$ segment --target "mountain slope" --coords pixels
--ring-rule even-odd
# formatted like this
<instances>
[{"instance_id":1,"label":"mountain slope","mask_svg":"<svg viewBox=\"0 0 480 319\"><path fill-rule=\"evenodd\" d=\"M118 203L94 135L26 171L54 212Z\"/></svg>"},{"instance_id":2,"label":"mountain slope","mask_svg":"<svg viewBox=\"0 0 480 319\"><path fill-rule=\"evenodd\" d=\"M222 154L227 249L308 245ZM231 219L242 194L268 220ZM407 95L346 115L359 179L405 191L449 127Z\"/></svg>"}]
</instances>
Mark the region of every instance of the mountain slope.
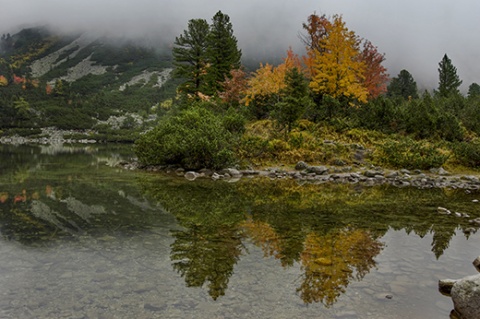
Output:
<instances>
[{"instance_id":1,"label":"mountain slope","mask_svg":"<svg viewBox=\"0 0 480 319\"><path fill-rule=\"evenodd\" d=\"M136 113L145 118L157 115L156 105L174 96L176 84L171 78L172 64L170 49L164 46L148 47L130 39L121 39L84 33L66 35L53 32L46 27L25 29L14 35L2 35L0 42L0 130L15 128L26 128L52 126L71 129L81 129L94 128L99 121L106 120L111 116L122 116L128 113Z\"/></svg>"}]
</instances>

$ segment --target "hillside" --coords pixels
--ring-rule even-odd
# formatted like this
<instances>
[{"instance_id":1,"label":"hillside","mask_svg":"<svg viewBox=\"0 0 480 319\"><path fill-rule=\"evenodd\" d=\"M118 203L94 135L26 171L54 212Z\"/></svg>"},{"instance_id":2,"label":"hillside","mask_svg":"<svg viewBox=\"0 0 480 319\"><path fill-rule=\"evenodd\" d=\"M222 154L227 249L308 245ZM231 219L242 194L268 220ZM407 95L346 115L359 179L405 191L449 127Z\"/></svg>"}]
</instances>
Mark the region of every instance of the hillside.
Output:
<instances>
[{"instance_id":1,"label":"hillside","mask_svg":"<svg viewBox=\"0 0 480 319\"><path fill-rule=\"evenodd\" d=\"M101 36L86 33L64 34L52 31L45 27L24 29L15 34L2 35L0 45L0 129L4 132L18 132L24 135L38 131L30 129L53 126L62 129L91 129L99 126L105 128L106 123L114 122L118 126L130 129L145 120L154 118L162 108L156 107L164 101L174 96L176 84L171 78L172 62L170 49L166 46L150 47L138 41ZM124 120L120 124L110 117L120 117Z\"/></svg>"}]
</instances>

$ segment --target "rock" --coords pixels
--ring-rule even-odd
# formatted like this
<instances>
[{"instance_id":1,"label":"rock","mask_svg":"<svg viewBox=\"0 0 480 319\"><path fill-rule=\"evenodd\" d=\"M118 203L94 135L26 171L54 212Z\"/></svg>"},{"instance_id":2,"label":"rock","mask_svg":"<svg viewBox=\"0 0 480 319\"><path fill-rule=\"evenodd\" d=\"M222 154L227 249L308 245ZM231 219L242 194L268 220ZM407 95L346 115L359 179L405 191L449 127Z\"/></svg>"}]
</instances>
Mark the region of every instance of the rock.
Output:
<instances>
[{"instance_id":1,"label":"rock","mask_svg":"<svg viewBox=\"0 0 480 319\"><path fill-rule=\"evenodd\" d=\"M455 310L465 319L478 319L480 316L480 275L475 275L466 277L455 282L451 290L451 295Z\"/></svg>"},{"instance_id":2,"label":"rock","mask_svg":"<svg viewBox=\"0 0 480 319\"><path fill-rule=\"evenodd\" d=\"M439 290L439 292L446 296L451 296L451 291L453 286L457 280L449 279L445 279L443 280L439 280L438 286Z\"/></svg>"},{"instance_id":3,"label":"rock","mask_svg":"<svg viewBox=\"0 0 480 319\"><path fill-rule=\"evenodd\" d=\"M217 180L221 178L222 176L215 172L214 172L211 177L213 180Z\"/></svg>"},{"instance_id":4,"label":"rock","mask_svg":"<svg viewBox=\"0 0 480 319\"><path fill-rule=\"evenodd\" d=\"M363 173L364 175L364 176L373 178L374 177L379 174L378 173L378 172L371 170L367 170Z\"/></svg>"},{"instance_id":5,"label":"rock","mask_svg":"<svg viewBox=\"0 0 480 319\"><path fill-rule=\"evenodd\" d=\"M189 171L184 174L184 176L185 178L190 181L194 181L199 175L199 174L193 171Z\"/></svg>"},{"instance_id":6,"label":"rock","mask_svg":"<svg viewBox=\"0 0 480 319\"><path fill-rule=\"evenodd\" d=\"M480 256L476 258L473 262L473 264L477 271L480 272Z\"/></svg>"},{"instance_id":7,"label":"rock","mask_svg":"<svg viewBox=\"0 0 480 319\"><path fill-rule=\"evenodd\" d=\"M204 175L205 176L211 177L212 176L214 172L213 171L209 169L204 168L200 170L199 169L199 173Z\"/></svg>"},{"instance_id":8,"label":"rock","mask_svg":"<svg viewBox=\"0 0 480 319\"><path fill-rule=\"evenodd\" d=\"M477 203L480 201L478 199L474 199L473 201L472 199L472 203Z\"/></svg>"},{"instance_id":9,"label":"rock","mask_svg":"<svg viewBox=\"0 0 480 319\"><path fill-rule=\"evenodd\" d=\"M452 213L446 208L442 207L438 207L437 210L438 213L441 214L445 215L449 215Z\"/></svg>"},{"instance_id":10,"label":"rock","mask_svg":"<svg viewBox=\"0 0 480 319\"><path fill-rule=\"evenodd\" d=\"M450 173L441 167L438 170L437 174L443 176L450 175Z\"/></svg>"},{"instance_id":11,"label":"rock","mask_svg":"<svg viewBox=\"0 0 480 319\"><path fill-rule=\"evenodd\" d=\"M306 163L302 161L298 162L295 166L295 170L304 170L309 168L309 165Z\"/></svg>"},{"instance_id":12,"label":"rock","mask_svg":"<svg viewBox=\"0 0 480 319\"><path fill-rule=\"evenodd\" d=\"M400 172L400 173L405 174L411 175L411 172L409 170L405 169L401 169Z\"/></svg>"},{"instance_id":13,"label":"rock","mask_svg":"<svg viewBox=\"0 0 480 319\"><path fill-rule=\"evenodd\" d=\"M175 170L175 173L179 176L183 176L185 171L183 168L179 168Z\"/></svg>"},{"instance_id":14,"label":"rock","mask_svg":"<svg viewBox=\"0 0 480 319\"><path fill-rule=\"evenodd\" d=\"M307 171L311 173L315 173L317 175L323 175L328 173L328 168L324 166L311 166L307 168Z\"/></svg>"},{"instance_id":15,"label":"rock","mask_svg":"<svg viewBox=\"0 0 480 319\"><path fill-rule=\"evenodd\" d=\"M475 218L477 219L469 220L470 223L475 224L479 226L480 226L480 218Z\"/></svg>"},{"instance_id":16,"label":"rock","mask_svg":"<svg viewBox=\"0 0 480 319\"><path fill-rule=\"evenodd\" d=\"M231 176L232 177L241 177L242 175L242 173L238 170L234 168L229 168L225 170L225 172L222 171L222 173L226 175L227 174Z\"/></svg>"}]
</instances>

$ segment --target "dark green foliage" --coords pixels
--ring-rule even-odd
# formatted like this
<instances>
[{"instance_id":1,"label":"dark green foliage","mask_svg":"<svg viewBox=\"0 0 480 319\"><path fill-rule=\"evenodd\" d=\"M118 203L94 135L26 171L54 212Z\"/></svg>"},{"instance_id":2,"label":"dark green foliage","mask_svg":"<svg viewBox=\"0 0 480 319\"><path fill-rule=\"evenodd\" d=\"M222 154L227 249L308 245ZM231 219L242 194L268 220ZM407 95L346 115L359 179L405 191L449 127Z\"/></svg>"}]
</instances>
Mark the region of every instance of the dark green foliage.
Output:
<instances>
[{"instance_id":1,"label":"dark green foliage","mask_svg":"<svg viewBox=\"0 0 480 319\"><path fill-rule=\"evenodd\" d=\"M288 70L285 76L286 87L283 91L282 97L280 102L276 103L274 113L273 111L273 116L281 128L285 129L285 136L287 136L296 123L302 116L307 108L311 106L313 103L309 95L308 85L303 74L295 67Z\"/></svg>"},{"instance_id":2,"label":"dark green foliage","mask_svg":"<svg viewBox=\"0 0 480 319\"><path fill-rule=\"evenodd\" d=\"M209 31L209 26L206 20L202 19L193 19L188 22L188 28L180 36L175 38L174 47L172 50L175 68L174 75L184 80L179 89L186 94L196 95L205 90L205 78L207 62L206 49L207 51L207 38Z\"/></svg>"},{"instance_id":3,"label":"dark green foliage","mask_svg":"<svg viewBox=\"0 0 480 319\"><path fill-rule=\"evenodd\" d=\"M480 165L480 144L476 143L466 142L460 142L452 144L452 149L454 153L455 157L459 163L467 167L478 168Z\"/></svg>"},{"instance_id":4,"label":"dark green foliage","mask_svg":"<svg viewBox=\"0 0 480 319\"><path fill-rule=\"evenodd\" d=\"M233 33L233 28L229 16L218 11L213 18L209 33L207 39L207 50L206 52L209 65L207 72L208 91L207 93L211 95L223 90L221 83L225 80L226 77L230 77L230 70L240 68L241 62L241 50L238 49L237 44L237 40Z\"/></svg>"},{"instance_id":5,"label":"dark green foliage","mask_svg":"<svg viewBox=\"0 0 480 319\"><path fill-rule=\"evenodd\" d=\"M230 132L238 136L239 136L244 133L245 129L246 119L243 115L243 114L239 112L239 110L232 107L227 110L223 116L223 121L225 129Z\"/></svg>"},{"instance_id":6,"label":"dark green foliage","mask_svg":"<svg viewBox=\"0 0 480 319\"><path fill-rule=\"evenodd\" d=\"M361 126L369 129L381 131L387 133L395 133L399 128L400 123L402 119L401 116L401 107L404 102L404 99L393 99L382 97L370 101L366 104L356 110L355 115L357 123Z\"/></svg>"},{"instance_id":7,"label":"dark green foliage","mask_svg":"<svg viewBox=\"0 0 480 319\"><path fill-rule=\"evenodd\" d=\"M184 30L183 34L176 38L172 52L176 69L174 75L184 80L179 87L180 91L197 99L202 95L215 95L224 88L220 85L226 77L230 77L230 70L240 68L241 51L237 47L237 40L233 34L233 30L229 16L220 11L215 14L210 27L205 19L193 19L189 21L187 30Z\"/></svg>"},{"instance_id":8,"label":"dark green foliage","mask_svg":"<svg viewBox=\"0 0 480 319\"><path fill-rule=\"evenodd\" d=\"M443 97L447 97L453 94L459 94L459 88L462 83L457 74L457 70L456 68L446 54L445 54L440 63L439 64L438 73L439 71L439 82L438 93Z\"/></svg>"},{"instance_id":9,"label":"dark green foliage","mask_svg":"<svg viewBox=\"0 0 480 319\"><path fill-rule=\"evenodd\" d=\"M392 97L402 97L406 99L418 98L417 85L412 75L408 71L404 69L405 70L401 70L397 77L392 78L387 88L387 96Z\"/></svg>"},{"instance_id":10,"label":"dark green foliage","mask_svg":"<svg viewBox=\"0 0 480 319\"><path fill-rule=\"evenodd\" d=\"M480 97L480 85L477 83L473 83L469 86L468 93L468 98L471 99L477 98Z\"/></svg>"},{"instance_id":11,"label":"dark green foliage","mask_svg":"<svg viewBox=\"0 0 480 319\"><path fill-rule=\"evenodd\" d=\"M234 140L233 135L225 127L222 118L203 107L193 106L191 108L180 112L179 114L167 117L161 120L157 127L140 137L135 144L135 151L139 159L143 164L152 165L161 165L178 164L185 168L192 169L199 169L204 167L217 169L231 165L234 161L234 155L232 149Z\"/></svg>"}]
</instances>

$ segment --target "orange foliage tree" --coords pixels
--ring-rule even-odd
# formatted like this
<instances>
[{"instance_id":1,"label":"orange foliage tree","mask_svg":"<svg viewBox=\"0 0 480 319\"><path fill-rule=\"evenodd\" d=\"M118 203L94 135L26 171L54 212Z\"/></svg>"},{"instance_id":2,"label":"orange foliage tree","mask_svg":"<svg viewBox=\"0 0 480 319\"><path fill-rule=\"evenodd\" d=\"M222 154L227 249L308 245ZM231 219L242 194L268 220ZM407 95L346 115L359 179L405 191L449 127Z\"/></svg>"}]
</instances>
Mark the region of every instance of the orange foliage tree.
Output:
<instances>
[{"instance_id":1,"label":"orange foliage tree","mask_svg":"<svg viewBox=\"0 0 480 319\"><path fill-rule=\"evenodd\" d=\"M367 90L370 99L373 99L387 92L387 83L389 79L386 68L382 64L385 60L384 54L380 54L375 46L369 41L365 40L363 44L363 49L360 54L360 60L364 62L365 66L363 85Z\"/></svg>"},{"instance_id":2,"label":"orange foliage tree","mask_svg":"<svg viewBox=\"0 0 480 319\"><path fill-rule=\"evenodd\" d=\"M242 99L245 92L247 88L247 82L246 73L241 69L234 69L230 71L230 77L225 77L225 80L222 85L223 89L223 92L218 92L220 99L225 103L232 105L238 105Z\"/></svg>"},{"instance_id":3,"label":"orange foliage tree","mask_svg":"<svg viewBox=\"0 0 480 319\"><path fill-rule=\"evenodd\" d=\"M282 90L286 87L285 76L287 71L295 67L300 69L304 69L301 64L301 59L295 54L291 48L289 49L283 63L275 67L267 63L265 65L261 64L259 69L255 71L248 81L245 93L244 103L248 106L255 98L275 95L277 98L277 102Z\"/></svg>"}]
</instances>

